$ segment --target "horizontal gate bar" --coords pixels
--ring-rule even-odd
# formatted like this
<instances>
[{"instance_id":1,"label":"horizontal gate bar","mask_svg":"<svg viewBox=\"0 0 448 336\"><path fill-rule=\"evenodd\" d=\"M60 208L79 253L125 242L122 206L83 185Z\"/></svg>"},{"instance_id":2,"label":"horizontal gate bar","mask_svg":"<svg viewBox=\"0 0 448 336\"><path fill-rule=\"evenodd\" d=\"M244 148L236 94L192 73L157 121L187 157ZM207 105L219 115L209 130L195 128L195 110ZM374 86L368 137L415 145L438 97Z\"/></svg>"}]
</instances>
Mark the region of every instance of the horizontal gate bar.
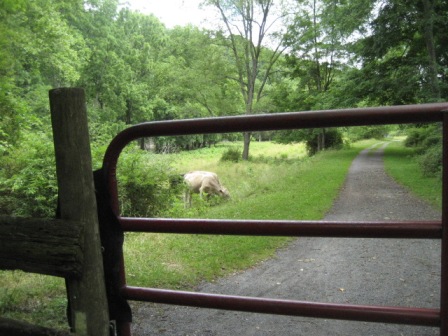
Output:
<instances>
[{"instance_id":1,"label":"horizontal gate bar","mask_svg":"<svg viewBox=\"0 0 448 336\"><path fill-rule=\"evenodd\" d=\"M124 298L131 300L180 305L207 308L283 315L324 318L346 320L403 324L440 327L440 309L373 306L355 305L286 300L212 294L136 287L126 286L120 291Z\"/></svg>"},{"instance_id":2,"label":"horizontal gate bar","mask_svg":"<svg viewBox=\"0 0 448 336\"><path fill-rule=\"evenodd\" d=\"M361 238L407 238L440 239L442 235L442 225L440 221L384 222L346 222L324 221L299 221L277 220L263 221L253 220L190 219L138 218L121 217L120 221L123 231L142 232L196 234L252 235L259 236L283 236Z\"/></svg>"},{"instance_id":3,"label":"horizontal gate bar","mask_svg":"<svg viewBox=\"0 0 448 336\"><path fill-rule=\"evenodd\" d=\"M393 124L439 122L443 120L443 112L448 111L448 103L433 103L429 104L410 105L348 109L262 114L225 117L160 121L143 123L132 126L119 133L112 141L106 151L103 163L105 167L114 166L122 149L131 141L143 137L170 136L194 134L238 132L295 129L330 127Z\"/></svg>"}]
</instances>

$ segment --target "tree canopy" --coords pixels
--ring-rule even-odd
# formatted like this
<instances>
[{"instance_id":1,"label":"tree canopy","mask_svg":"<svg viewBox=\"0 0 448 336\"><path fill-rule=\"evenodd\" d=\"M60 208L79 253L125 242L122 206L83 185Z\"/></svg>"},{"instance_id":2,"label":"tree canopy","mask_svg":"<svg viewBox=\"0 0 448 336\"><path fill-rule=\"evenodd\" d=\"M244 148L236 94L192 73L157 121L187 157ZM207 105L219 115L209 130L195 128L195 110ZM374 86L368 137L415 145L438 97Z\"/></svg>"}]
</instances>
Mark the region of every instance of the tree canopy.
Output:
<instances>
[{"instance_id":1,"label":"tree canopy","mask_svg":"<svg viewBox=\"0 0 448 336\"><path fill-rule=\"evenodd\" d=\"M327 0L204 0L202 5L214 7L219 15L214 29L186 26L167 27L153 15L133 11L116 0L3 0L0 4L0 151L2 158L0 181L0 202L4 204L13 192L24 190L25 181L33 175L24 171L24 166L40 158L38 152L51 145L49 122L48 89L64 86L80 86L86 90L93 148L101 148L125 125L147 121L243 114L264 113L432 102L448 99L448 82L447 3L442 1L354 0L339 1ZM158 149L190 149L212 144L222 137L233 138L228 135L216 136L199 135L170 139L156 139ZM277 139L284 141L306 141L317 144L317 149L326 148L335 136L325 130L321 131L278 133ZM245 134L243 155L248 159L251 134Z\"/></svg>"}]
</instances>

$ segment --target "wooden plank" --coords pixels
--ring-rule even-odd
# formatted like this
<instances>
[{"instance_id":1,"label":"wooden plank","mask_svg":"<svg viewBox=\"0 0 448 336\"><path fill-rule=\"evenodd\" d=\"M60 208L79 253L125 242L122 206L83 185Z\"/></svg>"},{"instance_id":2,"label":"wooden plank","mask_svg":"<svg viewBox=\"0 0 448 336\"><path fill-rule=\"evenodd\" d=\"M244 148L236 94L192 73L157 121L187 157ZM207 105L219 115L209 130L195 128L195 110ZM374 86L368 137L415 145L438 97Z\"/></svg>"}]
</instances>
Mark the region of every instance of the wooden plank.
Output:
<instances>
[{"instance_id":1,"label":"wooden plank","mask_svg":"<svg viewBox=\"0 0 448 336\"><path fill-rule=\"evenodd\" d=\"M68 279L66 283L70 308L70 321L73 331L78 335L88 335L109 336L109 316L104 277L96 202L94 189L86 106L84 90L79 88L62 88L49 91L51 115L55 150L59 195L60 213L62 219L85 222L84 235L84 261L81 279Z\"/></svg>"},{"instance_id":2,"label":"wooden plank","mask_svg":"<svg viewBox=\"0 0 448 336\"><path fill-rule=\"evenodd\" d=\"M49 219L43 219L21 218L5 216L0 216L0 265L0 269L18 270L17 269L29 272L71 278L81 276L83 260L83 224L79 222Z\"/></svg>"}]
</instances>

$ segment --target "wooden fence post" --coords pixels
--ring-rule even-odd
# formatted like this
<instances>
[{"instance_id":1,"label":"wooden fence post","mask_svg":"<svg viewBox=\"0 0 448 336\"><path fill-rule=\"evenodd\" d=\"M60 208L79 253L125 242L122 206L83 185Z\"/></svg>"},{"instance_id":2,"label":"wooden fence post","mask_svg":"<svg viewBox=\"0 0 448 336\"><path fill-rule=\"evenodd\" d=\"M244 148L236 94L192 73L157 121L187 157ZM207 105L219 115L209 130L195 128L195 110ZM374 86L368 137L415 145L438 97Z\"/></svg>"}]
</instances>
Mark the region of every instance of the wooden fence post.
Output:
<instances>
[{"instance_id":1,"label":"wooden fence post","mask_svg":"<svg viewBox=\"0 0 448 336\"><path fill-rule=\"evenodd\" d=\"M84 234L84 261L81 279L70 278L66 280L71 313L69 317L74 331L78 335L109 335L109 318L102 260L96 202L94 190L86 105L84 90L79 88L60 88L49 91L49 93L59 192L59 203L61 218L67 220L81 221L85 223Z\"/></svg>"}]
</instances>

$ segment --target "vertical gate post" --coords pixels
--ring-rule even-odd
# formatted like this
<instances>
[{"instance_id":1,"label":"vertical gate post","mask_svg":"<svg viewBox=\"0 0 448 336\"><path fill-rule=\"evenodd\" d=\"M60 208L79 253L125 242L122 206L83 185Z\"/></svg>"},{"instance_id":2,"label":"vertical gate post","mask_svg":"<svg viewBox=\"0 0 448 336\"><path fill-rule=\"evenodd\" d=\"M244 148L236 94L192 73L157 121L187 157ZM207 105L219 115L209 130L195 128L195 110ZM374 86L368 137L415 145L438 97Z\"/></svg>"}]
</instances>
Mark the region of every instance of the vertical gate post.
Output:
<instances>
[{"instance_id":1,"label":"vertical gate post","mask_svg":"<svg viewBox=\"0 0 448 336\"><path fill-rule=\"evenodd\" d=\"M440 334L442 336L448 336L448 112L443 112L443 122L442 126L443 130L443 142L442 185L442 230L441 253L441 289L440 312L441 319Z\"/></svg>"},{"instance_id":2,"label":"vertical gate post","mask_svg":"<svg viewBox=\"0 0 448 336\"><path fill-rule=\"evenodd\" d=\"M50 90L49 94L52 124L55 150L57 174L59 193L59 206L62 219L80 221L85 223L84 234L84 263L81 277L77 279L67 279L66 282L70 307L69 318L74 332L78 335L96 335L105 336L109 335L109 318L103 268L97 211L94 189L85 97L83 88L61 88Z\"/></svg>"}]
</instances>

